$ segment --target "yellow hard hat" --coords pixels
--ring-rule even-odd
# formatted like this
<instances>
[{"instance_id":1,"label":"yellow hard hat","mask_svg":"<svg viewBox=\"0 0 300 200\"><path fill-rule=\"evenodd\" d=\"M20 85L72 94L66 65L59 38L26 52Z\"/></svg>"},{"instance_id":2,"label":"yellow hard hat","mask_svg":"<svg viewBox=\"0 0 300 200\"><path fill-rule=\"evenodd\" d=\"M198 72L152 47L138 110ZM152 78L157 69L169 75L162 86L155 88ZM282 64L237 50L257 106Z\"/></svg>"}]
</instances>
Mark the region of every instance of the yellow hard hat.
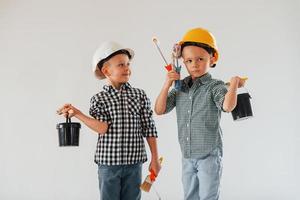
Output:
<instances>
[{"instance_id":1,"label":"yellow hard hat","mask_svg":"<svg viewBox=\"0 0 300 200\"><path fill-rule=\"evenodd\" d=\"M215 37L207 30L202 28L195 28L190 30L183 36L183 37L181 41L178 43L181 45L187 42L193 42L203 44L208 46L213 49L215 51L213 56L215 56L217 62L219 55L218 49L216 43Z\"/></svg>"}]
</instances>

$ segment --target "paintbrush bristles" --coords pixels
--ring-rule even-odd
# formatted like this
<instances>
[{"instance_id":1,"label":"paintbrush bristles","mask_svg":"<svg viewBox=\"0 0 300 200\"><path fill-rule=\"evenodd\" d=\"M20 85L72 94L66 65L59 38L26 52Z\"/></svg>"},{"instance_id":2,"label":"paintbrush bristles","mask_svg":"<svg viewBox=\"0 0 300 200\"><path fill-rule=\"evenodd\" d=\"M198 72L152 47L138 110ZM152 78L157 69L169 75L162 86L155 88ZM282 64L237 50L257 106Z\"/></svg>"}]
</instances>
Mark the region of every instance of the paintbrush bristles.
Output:
<instances>
[{"instance_id":1,"label":"paintbrush bristles","mask_svg":"<svg viewBox=\"0 0 300 200\"><path fill-rule=\"evenodd\" d=\"M146 192L149 192L153 183L154 183L156 176L156 174L154 179L151 179L152 173L150 175L146 176L146 177L144 181L140 186L140 189ZM159 161L160 165L162 163L163 159L163 157L160 157L158 161Z\"/></svg>"},{"instance_id":2,"label":"paintbrush bristles","mask_svg":"<svg viewBox=\"0 0 300 200\"><path fill-rule=\"evenodd\" d=\"M140 189L146 192L149 192L152 185L152 181L150 180L150 176L148 175L144 181L143 184L140 185Z\"/></svg>"}]
</instances>

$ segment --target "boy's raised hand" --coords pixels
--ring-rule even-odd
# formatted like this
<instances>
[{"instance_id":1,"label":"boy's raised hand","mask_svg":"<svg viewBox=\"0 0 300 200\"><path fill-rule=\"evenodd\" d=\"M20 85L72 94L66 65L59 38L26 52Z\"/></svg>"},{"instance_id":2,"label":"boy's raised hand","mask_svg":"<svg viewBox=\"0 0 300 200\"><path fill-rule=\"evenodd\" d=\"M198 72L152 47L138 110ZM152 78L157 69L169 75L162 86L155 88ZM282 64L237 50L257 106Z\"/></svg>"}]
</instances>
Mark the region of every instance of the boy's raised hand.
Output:
<instances>
[{"instance_id":1,"label":"boy's raised hand","mask_svg":"<svg viewBox=\"0 0 300 200\"><path fill-rule=\"evenodd\" d=\"M57 114L62 115L64 115L66 117L68 116L70 118L80 113L80 110L79 110L75 107L70 104L65 104L65 105L57 110Z\"/></svg>"},{"instance_id":2,"label":"boy's raised hand","mask_svg":"<svg viewBox=\"0 0 300 200\"><path fill-rule=\"evenodd\" d=\"M172 70L168 71L166 78L166 80L165 84L169 87L171 87L174 81L179 80L180 80L180 74L175 71L174 67L173 66Z\"/></svg>"},{"instance_id":3,"label":"boy's raised hand","mask_svg":"<svg viewBox=\"0 0 300 200\"><path fill-rule=\"evenodd\" d=\"M235 76L231 78L229 85L232 86L237 86L239 88L244 86L247 79L248 79L247 77L243 77Z\"/></svg>"}]
</instances>

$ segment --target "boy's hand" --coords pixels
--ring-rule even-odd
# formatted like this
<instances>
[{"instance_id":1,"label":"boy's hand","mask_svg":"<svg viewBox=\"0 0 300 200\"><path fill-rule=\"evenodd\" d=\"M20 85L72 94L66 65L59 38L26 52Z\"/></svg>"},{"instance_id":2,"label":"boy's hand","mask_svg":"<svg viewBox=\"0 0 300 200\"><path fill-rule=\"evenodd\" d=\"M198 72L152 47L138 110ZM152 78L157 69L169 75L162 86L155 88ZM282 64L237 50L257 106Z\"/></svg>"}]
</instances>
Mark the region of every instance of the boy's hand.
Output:
<instances>
[{"instance_id":1,"label":"boy's hand","mask_svg":"<svg viewBox=\"0 0 300 200\"><path fill-rule=\"evenodd\" d=\"M62 114L66 117L68 116L70 118L74 116L76 116L76 115L81 113L82 112L75 107L70 104L65 104L65 105L57 110L57 114L62 115Z\"/></svg>"},{"instance_id":2,"label":"boy's hand","mask_svg":"<svg viewBox=\"0 0 300 200\"><path fill-rule=\"evenodd\" d=\"M248 79L245 77L244 78L237 76L233 77L232 77L230 81L230 86L235 86L239 88L244 86L245 85L245 81Z\"/></svg>"},{"instance_id":3,"label":"boy's hand","mask_svg":"<svg viewBox=\"0 0 300 200\"><path fill-rule=\"evenodd\" d=\"M176 72L174 68L172 70L168 71L166 78L165 86L166 85L169 87L171 87L174 81L179 80L180 80L180 74Z\"/></svg>"},{"instance_id":4,"label":"boy's hand","mask_svg":"<svg viewBox=\"0 0 300 200\"><path fill-rule=\"evenodd\" d=\"M153 170L153 171L155 174L157 176L161 168L161 164L160 164L158 159L152 159L150 164L149 167L149 171L152 170Z\"/></svg>"}]
</instances>

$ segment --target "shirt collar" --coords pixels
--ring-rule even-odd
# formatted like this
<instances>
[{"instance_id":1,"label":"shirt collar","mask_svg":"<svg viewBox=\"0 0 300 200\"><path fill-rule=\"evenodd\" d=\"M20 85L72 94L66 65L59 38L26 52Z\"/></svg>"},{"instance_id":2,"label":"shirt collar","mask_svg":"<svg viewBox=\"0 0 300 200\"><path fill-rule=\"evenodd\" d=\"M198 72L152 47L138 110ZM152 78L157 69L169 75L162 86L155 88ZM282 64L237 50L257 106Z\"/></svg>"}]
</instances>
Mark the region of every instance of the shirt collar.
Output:
<instances>
[{"instance_id":1,"label":"shirt collar","mask_svg":"<svg viewBox=\"0 0 300 200\"><path fill-rule=\"evenodd\" d=\"M119 91L126 90L132 88L132 86L127 82L125 83L122 85L121 84L120 90L115 89L112 85L104 85L103 88L106 92L118 93Z\"/></svg>"},{"instance_id":2,"label":"shirt collar","mask_svg":"<svg viewBox=\"0 0 300 200\"><path fill-rule=\"evenodd\" d=\"M207 73L205 74L200 77L198 77L195 79L193 84L197 84L200 83L204 85L205 84L209 82L212 78L211 74ZM189 84L192 80L191 76L186 77L184 80L183 78L183 82L185 83L185 85L189 87Z\"/></svg>"}]
</instances>

